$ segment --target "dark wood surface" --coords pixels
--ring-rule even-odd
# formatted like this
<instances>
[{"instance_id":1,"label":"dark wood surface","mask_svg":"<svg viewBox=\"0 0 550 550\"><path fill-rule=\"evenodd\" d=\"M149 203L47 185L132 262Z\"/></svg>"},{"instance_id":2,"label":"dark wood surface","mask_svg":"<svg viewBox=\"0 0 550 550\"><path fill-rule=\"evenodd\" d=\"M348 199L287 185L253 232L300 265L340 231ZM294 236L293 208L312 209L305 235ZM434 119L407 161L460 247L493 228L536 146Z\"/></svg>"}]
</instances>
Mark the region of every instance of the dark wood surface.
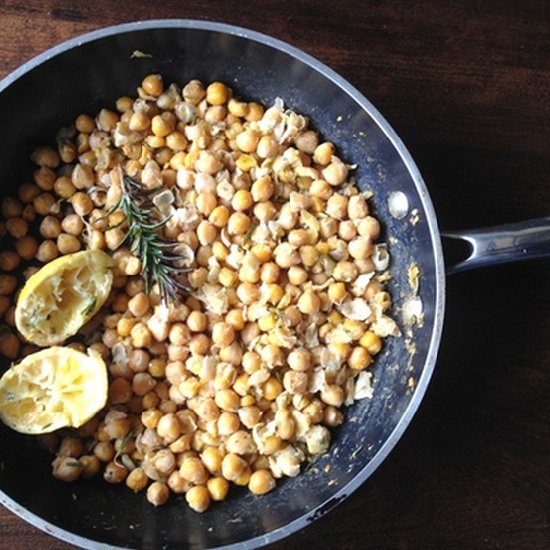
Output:
<instances>
[{"instance_id":1,"label":"dark wood surface","mask_svg":"<svg viewBox=\"0 0 550 550\"><path fill-rule=\"evenodd\" d=\"M385 115L414 155L432 195L442 229L471 228L550 214L550 4L547 0L377 1L265 1L236 3L208 0L121 1L106 0L84 1L0 0L0 78L43 50L75 35L107 25L138 19L173 17L211 19L245 26L283 39L324 61L362 91ZM406 548L550 548L550 261L538 261L467 273L449 279L446 323L436 371L421 408L402 440L378 471L348 500L306 530L270 547L274 550L310 548L331 549ZM3 508L0 512L0 548L66 549L71 547L33 528Z\"/></svg>"}]
</instances>

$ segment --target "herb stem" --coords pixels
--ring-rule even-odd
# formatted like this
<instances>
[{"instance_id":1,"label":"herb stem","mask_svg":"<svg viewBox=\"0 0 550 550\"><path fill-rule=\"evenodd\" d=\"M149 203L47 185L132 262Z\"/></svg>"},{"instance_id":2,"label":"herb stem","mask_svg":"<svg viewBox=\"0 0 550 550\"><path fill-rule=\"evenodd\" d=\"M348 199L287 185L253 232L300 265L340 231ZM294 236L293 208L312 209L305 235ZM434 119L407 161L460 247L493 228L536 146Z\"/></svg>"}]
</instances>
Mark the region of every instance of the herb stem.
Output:
<instances>
[{"instance_id":1,"label":"herb stem","mask_svg":"<svg viewBox=\"0 0 550 550\"><path fill-rule=\"evenodd\" d=\"M119 209L125 214L128 226L124 240L118 245L128 244L132 253L141 260L142 266L141 273L145 282L145 292L149 294L154 284L158 285L161 299L165 307L177 300L181 292L190 292L189 287L177 277L188 271L177 265L181 258L172 251L177 242L164 240L160 234L160 230L166 225L170 217L159 220L159 216L154 212L152 203L149 198L150 192L142 188L141 184L125 174L121 180L122 186L122 195L118 202L107 215Z\"/></svg>"}]
</instances>

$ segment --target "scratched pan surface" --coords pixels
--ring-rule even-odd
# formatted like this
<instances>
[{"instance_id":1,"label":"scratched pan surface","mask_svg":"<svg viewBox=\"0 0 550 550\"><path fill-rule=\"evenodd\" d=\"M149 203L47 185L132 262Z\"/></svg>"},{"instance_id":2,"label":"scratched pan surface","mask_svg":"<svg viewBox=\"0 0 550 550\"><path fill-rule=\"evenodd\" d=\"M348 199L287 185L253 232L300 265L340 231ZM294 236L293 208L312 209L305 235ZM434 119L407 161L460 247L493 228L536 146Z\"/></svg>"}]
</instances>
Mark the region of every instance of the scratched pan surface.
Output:
<instances>
[{"instance_id":1,"label":"scratched pan surface","mask_svg":"<svg viewBox=\"0 0 550 550\"><path fill-rule=\"evenodd\" d=\"M132 94L143 77L152 72L164 74L165 81L184 83L192 78L228 82L238 96L268 104L280 96L290 108L308 116L317 130L337 145L346 161L357 164L356 176L360 188L374 191L373 208L382 222L392 259L390 288L395 302L395 315L403 331L402 337L390 339L374 368L374 398L356 402L347 412L347 422L335 432L330 452L300 476L280 482L276 490L260 499L246 491L233 490L229 499L199 516L176 499L157 509L123 487L108 485L102 479L65 484L54 479L50 472L51 457L31 439L0 426L0 502L36 526L81 547L175 548L256 547L279 539L311 523L352 492L371 475L395 445L421 402L433 369L441 331L444 303L444 274L439 235L431 202L414 162L393 130L364 96L323 64L286 44L251 31L215 23L170 20L129 24L98 31L60 45L32 60L0 82L0 117L4 136L10 136L0 150L1 194L12 194L19 183L28 180L32 168L28 159L35 145L50 142L58 128L70 124L80 112L96 113L103 106L113 106L117 96ZM388 205L394 192L401 192L409 204L402 220L391 215ZM421 275L418 295L414 300L408 277L410 265L418 265ZM422 308L422 322L410 326L402 314L412 305ZM152 57L130 58L135 49Z\"/></svg>"}]
</instances>

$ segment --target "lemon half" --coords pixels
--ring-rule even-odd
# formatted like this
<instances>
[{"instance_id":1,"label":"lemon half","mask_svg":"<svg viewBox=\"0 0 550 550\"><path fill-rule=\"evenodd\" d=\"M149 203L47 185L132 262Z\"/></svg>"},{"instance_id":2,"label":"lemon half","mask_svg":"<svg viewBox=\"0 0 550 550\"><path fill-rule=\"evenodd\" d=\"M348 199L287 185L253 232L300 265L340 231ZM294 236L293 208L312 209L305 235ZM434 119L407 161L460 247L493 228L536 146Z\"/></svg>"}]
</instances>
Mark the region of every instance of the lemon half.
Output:
<instances>
[{"instance_id":1,"label":"lemon half","mask_svg":"<svg viewBox=\"0 0 550 550\"><path fill-rule=\"evenodd\" d=\"M19 432L29 434L47 433L65 427L79 428L105 406L108 394L108 378L106 365L100 355L93 350L89 350L89 355L68 347L51 347L30 355L6 371L0 380L0 418L6 425Z\"/></svg>"},{"instance_id":2,"label":"lemon half","mask_svg":"<svg viewBox=\"0 0 550 550\"><path fill-rule=\"evenodd\" d=\"M28 279L21 292L15 309L15 321L18 330L26 340L42 347L59 344L77 332L104 304L110 292L113 278L111 269L112 261L111 256L100 250L87 250L60 257L48 263Z\"/></svg>"}]
</instances>

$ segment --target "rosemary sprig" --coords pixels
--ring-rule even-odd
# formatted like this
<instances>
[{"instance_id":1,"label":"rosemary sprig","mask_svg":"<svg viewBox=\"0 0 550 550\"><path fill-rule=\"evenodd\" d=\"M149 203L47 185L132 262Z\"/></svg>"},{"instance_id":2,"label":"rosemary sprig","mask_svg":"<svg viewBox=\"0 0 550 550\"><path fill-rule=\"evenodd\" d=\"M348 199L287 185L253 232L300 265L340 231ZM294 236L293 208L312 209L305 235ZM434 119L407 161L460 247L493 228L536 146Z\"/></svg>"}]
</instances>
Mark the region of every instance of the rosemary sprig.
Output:
<instances>
[{"instance_id":1,"label":"rosemary sprig","mask_svg":"<svg viewBox=\"0 0 550 550\"><path fill-rule=\"evenodd\" d=\"M177 266L181 258L172 251L177 242L164 240L158 232L171 218L159 220L154 210L154 206L149 197L151 193L144 189L141 184L125 174L121 179L122 185L122 196L107 215L119 209L125 214L128 227L124 240L118 245L128 244L132 253L140 259L142 264L141 273L145 282L145 292L149 294L154 283L158 284L160 296L163 304L167 306L178 298L182 292L190 292L189 287L179 280L178 276L190 271Z\"/></svg>"}]
</instances>

